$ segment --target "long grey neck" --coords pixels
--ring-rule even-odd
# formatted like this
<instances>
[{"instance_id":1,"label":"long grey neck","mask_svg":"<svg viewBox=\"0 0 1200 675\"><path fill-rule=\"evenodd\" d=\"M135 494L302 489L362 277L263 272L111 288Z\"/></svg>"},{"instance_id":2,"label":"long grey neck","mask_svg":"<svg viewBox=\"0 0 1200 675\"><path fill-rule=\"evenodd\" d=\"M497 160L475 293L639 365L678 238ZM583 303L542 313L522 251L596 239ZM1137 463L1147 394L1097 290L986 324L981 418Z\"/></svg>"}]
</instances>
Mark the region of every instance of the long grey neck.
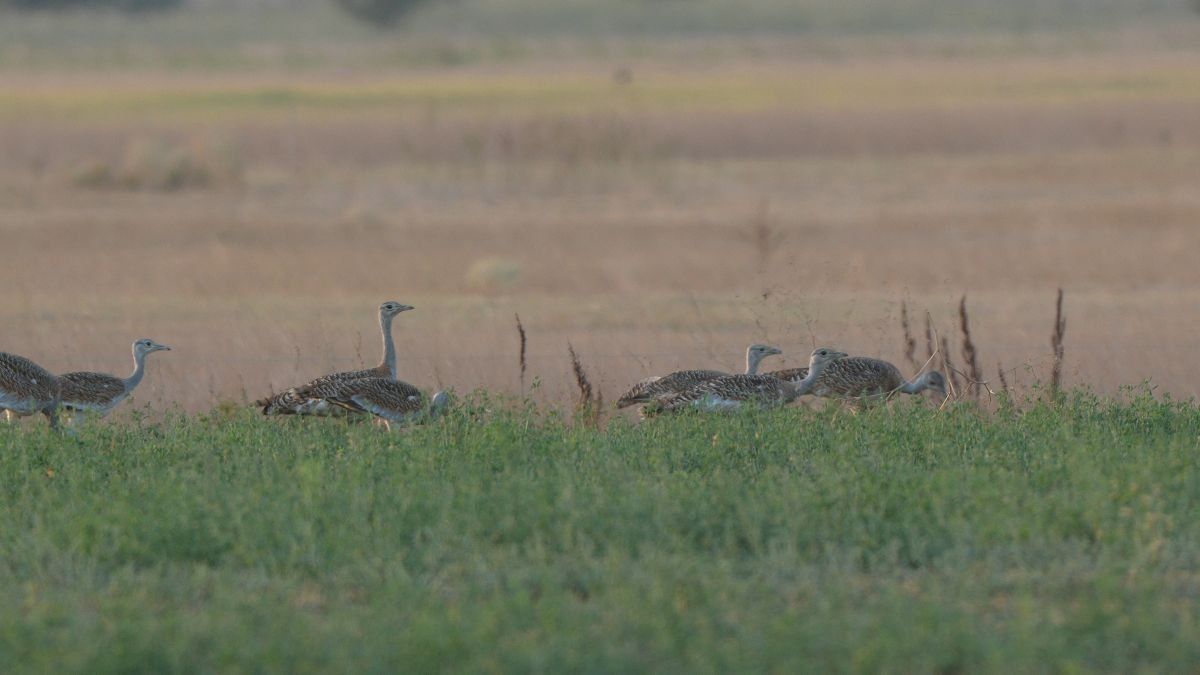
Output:
<instances>
[{"instance_id":1,"label":"long grey neck","mask_svg":"<svg viewBox=\"0 0 1200 675\"><path fill-rule=\"evenodd\" d=\"M381 313L380 318L380 325L382 334L383 346L383 357L380 367L387 369L391 375L392 379L397 379L395 346L392 335L392 321L394 317L388 316Z\"/></svg>"},{"instance_id":2,"label":"long grey neck","mask_svg":"<svg viewBox=\"0 0 1200 675\"><path fill-rule=\"evenodd\" d=\"M124 382L126 392L130 392L137 387L143 378L145 373L145 362L146 354L135 349L133 353L134 357L135 367L133 372Z\"/></svg>"},{"instance_id":3,"label":"long grey neck","mask_svg":"<svg viewBox=\"0 0 1200 675\"><path fill-rule=\"evenodd\" d=\"M747 350L746 357L746 363L745 374L749 375L753 375L757 374L758 367L762 359L762 354L752 350Z\"/></svg>"},{"instance_id":4,"label":"long grey neck","mask_svg":"<svg viewBox=\"0 0 1200 675\"><path fill-rule=\"evenodd\" d=\"M927 382L924 376L922 376L910 381L904 382L899 388L900 391L906 394L918 394L928 388Z\"/></svg>"},{"instance_id":5,"label":"long grey neck","mask_svg":"<svg viewBox=\"0 0 1200 675\"><path fill-rule=\"evenodd\" d=\"M801 380L797 382L784 382L790 385L786 390L787 394L786 398L788 402L810 393L825 368L825 364L820 364L810 361L807 375Z\"/></svg>"}]
</instances>

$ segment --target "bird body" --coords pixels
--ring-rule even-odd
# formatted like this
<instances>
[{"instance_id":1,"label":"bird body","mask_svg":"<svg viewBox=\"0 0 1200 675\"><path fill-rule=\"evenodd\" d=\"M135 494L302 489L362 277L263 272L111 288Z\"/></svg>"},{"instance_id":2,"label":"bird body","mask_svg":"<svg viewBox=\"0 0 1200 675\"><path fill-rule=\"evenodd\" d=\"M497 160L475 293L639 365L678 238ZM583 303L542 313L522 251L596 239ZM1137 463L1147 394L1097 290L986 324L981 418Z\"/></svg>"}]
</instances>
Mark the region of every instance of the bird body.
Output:
<instances>
[{"instance_id":1,"label":"bird body","mask_svg":"<svg viewBox=\"0 0 1200 675\"><path fill-rule=\"evenodd\" d=\"M106 415L133 392L143 379L145 371L145 359L148 354L158 351L170 351L169 347L147 339L140 339L133 343L132 348L135 365L133 373L127 378L119 378L108 374L92 372L73 372L62 375L61 405L67 410L92 412L102 416Z\"/></svg>"},{"instance_id":2,"label":"bird body","mask_svg":"<svg viewBox=\"0 0 1200 675\"><path fill-rule=\"evenodd\" d=\"M689 389L703 382L729 375L729 373L715 370L684 370L673 372L664 376L647 378L637 383L617 400L617 407L622 408L641 403L647 403L663 397ZM753 344L747 348L745 374L751 375L755 374L762 359L768 356L783 353L778 349L769 345Z\"/></svg>"},{"instance_id":3,"label":"bird body","mask_svg":"<svg viewBox=\"0 0 1200 675\"><path fill-rule=\"evenodd\" d=\"M28 359L17 355L0 352L0 408L17 415L44 414L48 419L52 428L57 427L57 413L62 386L60 378Z\"/></svg>"},{"instance_id":4,"label":"bird body","mask_svg":"<svg viewBox=\"0 0 1200 675\"><path fill-rule=\"evenodd\" d=\"M393 379L377 377L367 377L358 379L323 384L319 388L323 399L353 412L365 412L382 419L390 430L392 423L404 424L435 416L445 409L449 402L449 393L437 392L429 401L420 390L408 383ZM306 396L316 396L318 388L302 388L299 393Z\"/></svg>"},{"instance_id":5,"label":"bird body","mask_svg":"<svg viewBox=\"0 0 1200 675\"><path fill-rule=\"evenodd\" d=\"M753 401L764 407L772 407L792 400L791 392L794 388L791 383L765 375L743 375L729 375L703 382L689 389L661 399L659 403L662 410L671 410L690 405L712 411L738 409L745 403Z\"/></svg>"},{"instance_id":6,"label":"bird body","mask_svg":"<svg viewBox=\"0 0 1200 675\"><path fill-rule=\"evenodd\" d=\"M323 415L332 413L334 409L327 400L315 394L339 383L369 378L397 379L395 348L391 330L394 317L403 312L411 310L412 306L392 301L386 301L379 306L379 320L383 345L383 354L379 365L372 368L334 373L316 378L301 386L291 388L278 394L255 401L255 405L261 408L263 415ZM300 390L313 391L314 395L299 394Z\"/></svg>"},{"instance_id":7,"label":"bird body","mask_svg":"<svg viewBox=\"0 0 1200 675\"><path fill-rule=\"evenodd\" d=\"M640 381L618 399L617 407L622 408L641 403L646 403L662 396L688 389L705 381L729 375L729 373L715 370L683 370L673 372L667 375L651 377Z\"/></svg>"},{"instance_id":8,"label":"bird body","mask_svg":"<svg viewBox=\"0 0 1200 675\"><path fill-rule=\"evenodd\" d=\"M390 378L390 371L377 367L368 369L335 373L317 378L303 385L291 388L274 396L256 401L256 405L261 407L264 415L288 414L303 415L326 415L334 412L322 393L337 391L336 387L343 383L368 378Z\"/></svg>"},{"instance_id":9,"label":"bird body","mask_svg":"<svg viewBox=\"0 0 1200 675\"><path fill-rule=\"evenodd\" d=\"M813 396L847 399L885 398L897 392L916 394L929 388L945 395L944 377L938 371L931 371L912 381L907 381L896 366L884 360L867 357L847 357L829 365L815 381L811 392ZM808 368L795 368L770 372L768 375L791 382L797 382L808 376Z\"/></svg>"},{"instance_id":10,"label":"bird body","mask_svg":"<svg viewBox=\"0 0 1200 675\"><path fill-rule=\"evenodd\" d=\"M806 366L791 368L767 372L767 375L780 379L793 382L803 380L807 375L810 369Z\"/></svg>"},{"instance_id":11,"label":"bird body","mask_svg":"<svg viewBox=\"0 0 1200 675\"><path fill-rule=\"evenodd\" d=\"M72 372L61 375L63 382L62 404L64 408L93 411L105 414L127 397L130 392L122 379L108 374L92 372Z\"/></svg>"},{"instance_id":12,"label":"bird body","mask_svg":"<svg viewBox=\"0 0 1200 675\"><path fill-rule=\"evenodd\" d=\"M810 357L809 375L798 382L791 382L768 375L729 375L703 382L686 390L656 400L657 407L665 412L691 408L712 411L734 410L749 405L761 407L772 407L789 403L800 396L811 393L811 389L826 367L847 355L827 347L815 349Z\"/></svg>"}]
</instances>

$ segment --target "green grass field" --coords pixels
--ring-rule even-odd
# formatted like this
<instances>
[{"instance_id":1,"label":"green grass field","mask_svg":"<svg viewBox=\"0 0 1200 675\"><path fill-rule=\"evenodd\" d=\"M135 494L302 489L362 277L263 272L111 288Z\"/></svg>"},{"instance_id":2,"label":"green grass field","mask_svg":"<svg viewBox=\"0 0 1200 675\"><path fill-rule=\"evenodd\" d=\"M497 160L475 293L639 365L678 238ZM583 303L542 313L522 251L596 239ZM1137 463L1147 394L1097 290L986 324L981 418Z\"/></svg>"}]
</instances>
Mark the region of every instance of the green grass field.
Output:
<instances>
[{"instance_id":1,"label":"green grass field","mask_svg":"<svg viewBox=\"0 0 1200 675\"><path fill-rule=\"evenodd\" d=\"M1200 665L1200 410L1139 394L1119 403L1075 393L1064 404L982 414L967 406L941 411L908 403L857 415L800 409L720 417L690 416L636 425L617 420L601 431L518 406L477 400L430 426L392 434L370 425L317 420L265 421L242 412L92 425L75 438L52 435L40 423L0 429L0 672L420 671L913 672L1184 672Z\"/></svg>"}]
</instances>

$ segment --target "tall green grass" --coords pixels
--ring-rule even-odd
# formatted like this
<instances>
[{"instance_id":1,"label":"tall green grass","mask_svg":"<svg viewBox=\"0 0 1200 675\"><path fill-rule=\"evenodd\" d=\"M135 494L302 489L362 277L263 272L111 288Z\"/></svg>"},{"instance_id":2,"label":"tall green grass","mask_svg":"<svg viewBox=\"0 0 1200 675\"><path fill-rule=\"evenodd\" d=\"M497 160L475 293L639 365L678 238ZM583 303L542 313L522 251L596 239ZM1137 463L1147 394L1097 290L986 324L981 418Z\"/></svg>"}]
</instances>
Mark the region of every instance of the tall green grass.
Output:
<instances>
[{"instance_id":1,"label":"tall green grass","mask_svg":"<svg viewBox=\"0 0 1200 675\"><path fill-rule=\"evenodd\" d=\"M966 406L940 412L908 403L859 415L798 409L730 416L688 416L589 428L529 409L480 399L433 425L390 434L369 425L326 420L263 420L246 413L92 425L75 438L52 435L34 423L0 430L0 671L563 671L913 671L1194 670L1200 662L1200 412L1193 406L1140 395L1119 403L1073 393L1062 404L984 414Z\"/></svg>"}]
</instances>

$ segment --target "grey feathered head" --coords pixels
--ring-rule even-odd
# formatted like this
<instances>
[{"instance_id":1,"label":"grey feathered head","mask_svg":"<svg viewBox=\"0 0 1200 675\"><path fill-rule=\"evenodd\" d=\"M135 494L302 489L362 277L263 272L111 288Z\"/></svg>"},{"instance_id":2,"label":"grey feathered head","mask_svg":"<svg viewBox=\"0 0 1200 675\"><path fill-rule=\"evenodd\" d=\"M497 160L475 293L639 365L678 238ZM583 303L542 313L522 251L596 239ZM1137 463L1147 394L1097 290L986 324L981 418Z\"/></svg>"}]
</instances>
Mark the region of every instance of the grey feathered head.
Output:
<instances>
[{"instance_id":1,"label":"grey feathered head","mask_svg":"<svg viewBox=\"0 0 1200 675\"><path fill-rule=\"evenodd\" d=\"M389 318L397 315L400 313L414 309L413 306L400 303L396 301L389 300L382 303L379 309L381 315Z\"/></svg>"},{"instance_id":2,"label":"grey feathered head","mask_svg":"<svg viewBox=\"0 0 1200 675\"><path fill-rule=\"evenodd\" d=\"M133 349L135 353L143 355L158 351L169 351L171 348L147 338L143 338L133 342Z\"/></svg>"},{"instance_id":3,"label":"grey feathered head","mask_svg":"<svg viewBox=\"0 0 1200 675\"><path fill-rule=\"evenodd\" d=\"M810 369L818 366L822 367L840 359L847 357L849 354L827 347L818 347L811 352L809 365Z\"/></svg>"},{"instance_id":4,"label":"grey feathered head","mask_svg":"<svg viewBox=\"0 0 1200 675\"><path fill-rule=\"evenodd\" d=\"M942 373L935 371L931 371L921 376L921 382L924 386L924 388L931 389L940 393L944 397L948 396L945 378Z\"/></svg>"}]
</instances>

